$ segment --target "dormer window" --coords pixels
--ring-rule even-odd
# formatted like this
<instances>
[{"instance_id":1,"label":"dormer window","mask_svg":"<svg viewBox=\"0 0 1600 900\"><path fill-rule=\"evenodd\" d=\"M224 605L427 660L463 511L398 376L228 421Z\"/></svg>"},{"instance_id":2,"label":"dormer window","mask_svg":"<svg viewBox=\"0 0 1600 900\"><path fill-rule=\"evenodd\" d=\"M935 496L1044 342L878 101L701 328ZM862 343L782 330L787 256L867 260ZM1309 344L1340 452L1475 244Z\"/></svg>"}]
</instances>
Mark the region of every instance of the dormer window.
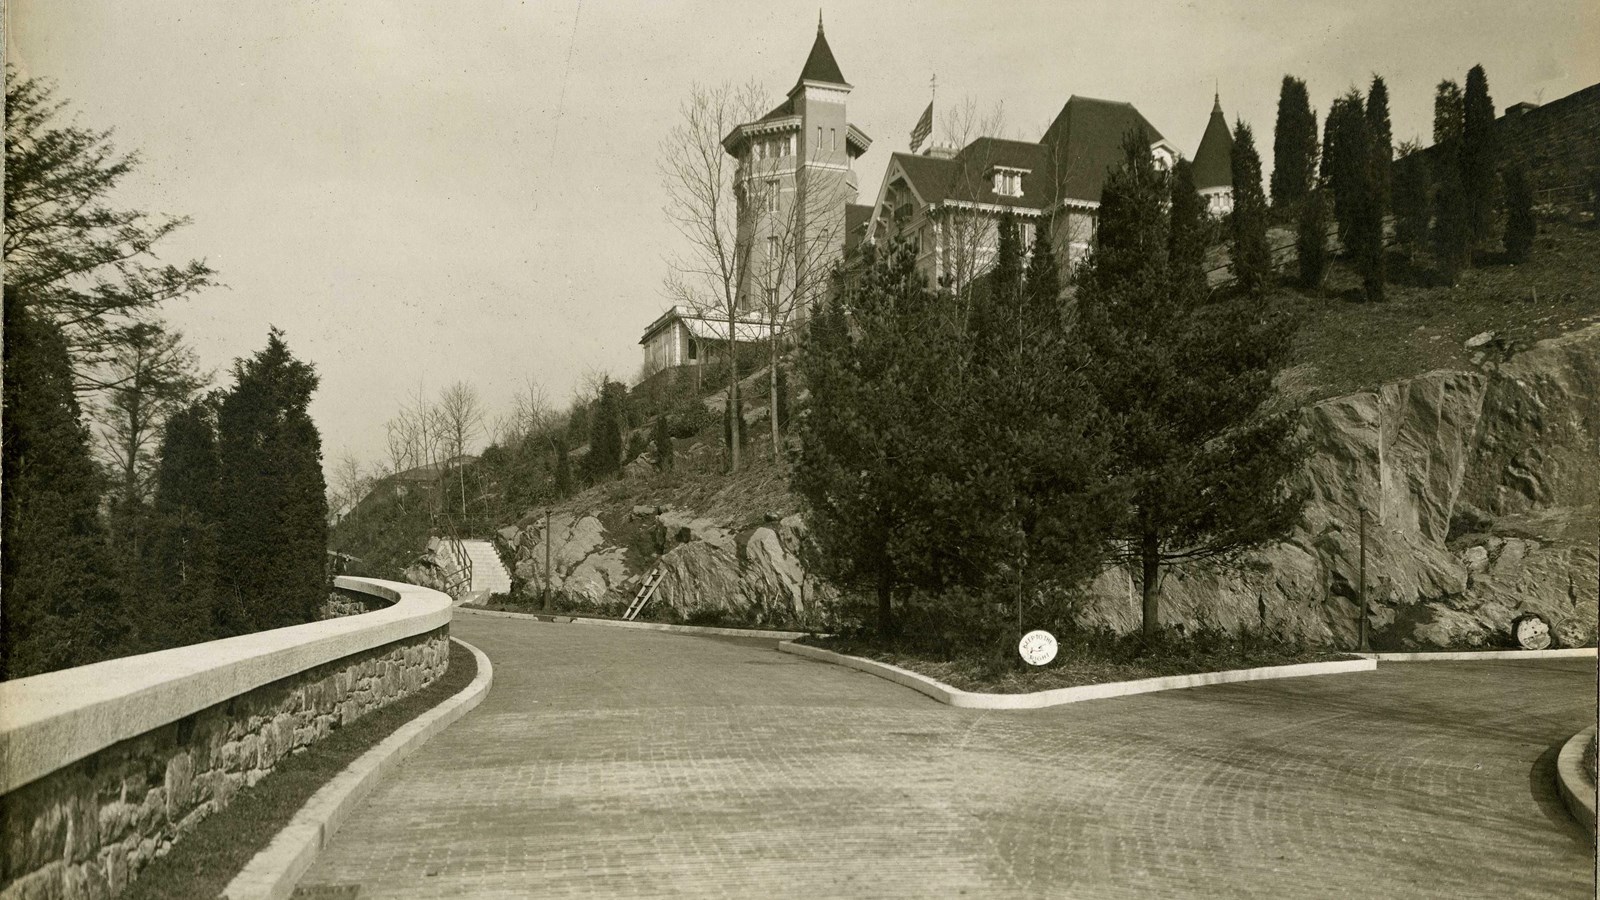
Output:
<instances>
[{"instance_id":1,"label":"dormer window","mask_svg":"<svg viewBox=\"0 0 1600 900\"><path fill-rule=\"evenodd\" d=\"M1023 197L1022 178L1029 170L997 166L993 169L993 190L996 195L1008 197Z\"/></svg>"}]
</instances>

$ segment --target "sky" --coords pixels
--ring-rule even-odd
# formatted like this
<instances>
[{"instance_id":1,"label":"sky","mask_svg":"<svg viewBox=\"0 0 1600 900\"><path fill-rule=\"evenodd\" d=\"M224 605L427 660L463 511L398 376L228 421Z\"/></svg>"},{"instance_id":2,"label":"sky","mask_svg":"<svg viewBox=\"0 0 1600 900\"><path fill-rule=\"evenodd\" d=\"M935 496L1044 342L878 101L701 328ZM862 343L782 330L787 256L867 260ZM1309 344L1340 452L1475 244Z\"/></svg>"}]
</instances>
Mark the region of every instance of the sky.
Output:
<instances>
[{"instance_id":1,"label":"sky","mask_svg":"<svg viewBox=\"0 0 1600 900\"><path fill-rule=\"evenodd\" d=\"M282 328L293 353L316 366L322 382L312 404L329 466L344 453L370 463L384 458L384 425L410 397L466 381L498 415L531 380L562 406L585 377L602 372L631 382L640 368L639 334L665 307L666 258L682 247L666 216L657 153L693 84L757 80L778 103L795 81L815 34L818 6L773 0L491 2L94 0L7 0L6 56L23 74L51 79L84 126L115 128L115 143L143 159L117 199L126 205L194 220L158 248L165 260L207 259L225 284L164 309L223 384L232 361L264 347L269 326ZM1194 154L1217 91L1227 116L1252 123L1268 169L1277 92L1284 74L1305 78L1320 119L1334 96L1381 73L1388 82L1396 139L1429 136L1434 85L1483 63L1497 109L1525 100L1548 102L1600 81L1600 7L1592 0L1451 3L1066 0L1003 3L922 1L841 4L823 9L829 43L852 90L847 115L875 141L857 165L864 204L874 199L891 151L903 151L937 74L936 133L953 105L970 99L984 110L1004 104L1006 137L1036 139L1072 94L1132 102L1184 154Z\"/></svg>"}]
</instances>

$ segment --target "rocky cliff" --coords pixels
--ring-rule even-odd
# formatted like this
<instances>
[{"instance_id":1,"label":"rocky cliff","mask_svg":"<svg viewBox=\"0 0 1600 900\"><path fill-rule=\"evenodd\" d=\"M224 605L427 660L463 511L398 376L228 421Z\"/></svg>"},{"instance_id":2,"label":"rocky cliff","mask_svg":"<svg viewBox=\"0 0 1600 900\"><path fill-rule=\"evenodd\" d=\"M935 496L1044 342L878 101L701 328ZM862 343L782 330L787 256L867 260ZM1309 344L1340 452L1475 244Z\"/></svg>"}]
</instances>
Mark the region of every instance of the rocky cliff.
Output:
<instances>
[{"instance_id":1,"label":"rocky cliff","mask_svg":"<svg viewBox=\"0 0 1600 900\"><path fill-rule=\"evenodd\" d=\"M1550 620L1561 643L1576 644L1595 640L1600 559L1600 326L1590 326L1503 360L1486 359L1479 371L1438 371L1318 403L1307 412L1304 430L1315 451L1301 478L1311 497L1300 527L1286 540L1226 568L1197 566L1170 571L1164 583L1164 620L1263 625L1316 640L1349 644L1357 627L1360 509L1366 507L1367 583L1376 646L1406 648L1499 642L1516 615L1535 611ZM1137 583L1126 571L1105 573L1093 586L1086 615L1121 631L1137 627L1139 611Z\"/></svg>"}]
</instances>

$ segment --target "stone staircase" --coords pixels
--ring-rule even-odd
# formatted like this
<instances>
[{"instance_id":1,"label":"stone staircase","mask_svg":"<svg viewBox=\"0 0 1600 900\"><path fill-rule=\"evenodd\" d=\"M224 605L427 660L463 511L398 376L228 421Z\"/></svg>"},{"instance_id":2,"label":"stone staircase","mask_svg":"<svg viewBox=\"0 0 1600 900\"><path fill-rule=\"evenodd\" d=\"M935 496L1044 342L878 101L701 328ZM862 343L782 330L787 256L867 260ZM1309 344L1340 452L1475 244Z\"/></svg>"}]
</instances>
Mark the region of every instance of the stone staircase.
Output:
<instances>
[{"instance_id":1,"label":"stone staircase","mask_svg":"<svg viewBox=\"0 0 1600 900\"><path fill-rule=\"evenodd\" d=\"M477 539L464 539L457 541L447 538L430 539L430 546L436 547L440 560L461 575L461 581L453 592L459 601L466 599L481 600L491 594L510 593L511 579L492 541Z\"/></svg>"}]
</instances>

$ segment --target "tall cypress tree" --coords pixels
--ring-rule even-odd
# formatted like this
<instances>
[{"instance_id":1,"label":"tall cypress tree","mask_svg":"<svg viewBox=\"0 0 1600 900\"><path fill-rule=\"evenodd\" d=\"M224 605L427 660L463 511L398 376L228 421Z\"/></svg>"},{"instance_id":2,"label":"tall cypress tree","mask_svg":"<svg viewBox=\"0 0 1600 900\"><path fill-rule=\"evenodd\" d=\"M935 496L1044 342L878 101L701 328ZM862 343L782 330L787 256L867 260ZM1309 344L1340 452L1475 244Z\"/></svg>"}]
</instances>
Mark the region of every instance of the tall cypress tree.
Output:
<instances>
[{"instance_id":1,"label":"tall cypress tree","mask_svg":"<svg viewBox=\"0 0 1600 900\"><path fill-rule=\"evenodd\" d=\"M1493 208L1498 166L1498 143L1496 137L1495 109L1489 93L1485 71L1481 65L1475 65L1468 72L1464 97L1461 154L1462 181L1472 242L1475 246L1491 239L1493 228Z\"/></svg>"},{"instance_id":2,"label":"tall cypress tree","mask_svg":"<svg viewBox=\"0 0 1600 900\"><path fill-rule=\"evenodd\" d=\"M80 419L66 341L58 327L24 306L8 285L4 300L5 328L3 382L4 448L0 519L4 553L0 558L0 577L4 591L4 626L0 640L0 677L15 678L88 663L129 650L127 620L106 547L106 531L99 517L100 477L90 455L87 432Z\"/></svg>"},{"instance_id":3,"label":"tall cypress tree","mask_svg":"<svg viewBox=\"0 0 1600 900\"><path fill-rule=\"evenodd\" d=\"M231 634L293 625L313 620L326 598L327 507L325 482L322 474L320 436L307 410L318 379L312 366L293 358L279 329L272 328L265 348L250 358L234 362L235 386L223 396L218 413L219 505L218 561L219 583L217 606L223 632Z\"/></svg>"},{"instance_id":4,"label":"tall cypress tree","mask_svg":"<svg viewBox=\"0 0 1600 900\"><path fill-rule=\"evenodd\" d=\"M1144 634L1154 636L1160 628L1160 571L1181 559L1225 555L1281 537L1297 520L1303 499L1285 488L1303 458L1292 416L1270 413L1274 375L1287 363L1294 325L1278 306L1243 293L1209 301L1183 286L1196 284L1191 260L1170 255L1171 231L1199 227L1192 222L1170 222L1171 213L1191 208L1174 204L1140 134L1124 145L1125 163L1108 177L1103 193L1096 244L1078 277L1079 334L1089 353L1091 379L1101 407L1118 413L1103 425L1110 444L1109 470L1124 491L1123 514L1111 529L1113 552L1140 573Z\"/></svg>"},{"instance_id":5,"label":"tall cypress tree","mask_svg":"<svg viewBox=\"0 0 1600 900\"><path fill-rule=\"evenodd\" d=\"M1274 136L1274 167L1271 178L1271 197L1274 207L1289 207L1297 203L1313 189L1316 178L1317 148L1317 121L1310 104L1306 82L1285 74L1280 90Z\"/></svg>"},{"instance_id":6,"label":"tall cypress tree","mask_svg":"<svg viewBox=\"0 0 1600 900\"><path fill-rule=\"evenodd\" d=\"M1505 175L1506 219L1503 241L1508 257L1514 262L1523 263L1529 258L1537 231L1533 208L1533 195L1523 166L1517 165L1509 168Z\"/></svg>"},{"instance_id":7,"label":"tall cypress tree","mask_svg":"<svg viewBox=\"0 0 1600 900\"><path fill-rule=\"evenodd\" d=\"M1364 298L1371 303L1384 299L1385 268L1384 251L1384 219L1388 208L1392 178L1392 139L1386 86L1381 76L1374 76L1359 129L1352 121L1352 143L1365 147L1365 166L1353 187L1359 194L1354 201L1354 219L1351 232L1351 251L1362 280Z\"/></svg>"},{"instance_id":8,"label":"tall cypress tree","mask_svg":"<svg viewBox=\"0 0 1600 900\"><path fill-rule=\"evenodd\" d=\"M1461 270L1469 264L1471 251L1471 232L1468 207L1457 154L1451 152L1459 144L1446 144L1439 149L1439 164L1434 182L1432 238L1433 251L1438 272L1444 283L1452 286L1457 283Z\"/></svg>"},{"instance_id":9,"label":"tall cypress tree","mask_svg":"<svg viewBox=\"0 0 1600 900\"><path fill-rule=\"evenodd\" d=\"M1396 239L1410 254L1426 240L1430 214L1431 184L1427 157L1414 142L1401 145L1399 159L1395 162L1392 201L1395 218Z\"/></svg>"},{"instance_id":10,"label":"tall cypress tree","mask_svg":"<svg viewBox=\"0 0 1600 900\"><path fill-rule=\"evenodd\" d=\"M1356 227L1366 195L1370 152L1364 104L1361 94L1353 89L1334 101L1330 108L1324 128L1324 145L1322 179L1328 193L1340 243L1348 252L1352 248L1352 232Z\"/></svg>"},{"instance_id":11,"label":"tall cypress tree","mask_svg":"<svg viewBox=\"0 0 1600 900\"><path fill-rule=\"evenodd\" d=\"M1325 275L1328 258L1326 237L1328 224L1327 205L1324 192L1319 188L1307 195L1301 205L1297 226L1296 248L1300 285L1307 290L1316 291L1321 289Z\"/></svg>"},{"instance_id":12,"label":"tall cypress tree","mask_svg":"<svg viewBox=\"0 0 1600 900\"><path fill-rule=\"evenodd\" d=\"M1267 218L1266 200L1262 189L1261 163L1254 145L1252 131L1246 123L1237 120L1231 157L1231 169L1233 188L1233 210L1230 218L1231 234L1232 268L1236 284L1246 296L1258 297L1264 294L1272 276L1272 259L1266 236Z\"/></svg>"},{"instance_id":13,"label":"tall cypress tree","mask_svg":"<svg viewBox=\"0 0 1600 900\"><path fill-rule=\"evenodd\" d=\"M1366 100L1365 110L1371 149L1372 185L1377 213L1381 218L1391 209L1394 150L1387 86L1382 76L1374 75Z\"/></svg>"},{"instance_id":14,"label":"tall cypress tree","mask_svg":"<svg viewBox=\"0 0 1600 900\"><path fill-rule=\"evenodd\" d=\"M1206 204L1197 191L1193 176L1193 167L1188 159L1180 159L1173 168L1171 183L1171 223L1168 252L1175 272L1187 281L1179 287L1193 296L1204 297L1208 292L1205 271L1207 224Z\"/></svg>"},{"instance_id":15,"label":"tall cypress tree","mask_svg":"<svg viewBox=\"0 0 1600 900\"><path fill-rule=\"evenodd\" d=\"M603 381L590 418L589 451L584 461L587 478L595 482L613 477L619 472L624 447L622 435L625 419L625 385L612 381L607 377Z\"/></svg>"},{"instance_id":16,"label":"tall cypress tree","mask_svg":"<svg viewBox=\"0 0 1600 900\"><path fill-rule=\"evenodd\" d=\"M154 504L156 529L152 567L156 600L160 606L157 642L165 646L176 646L217 637L217 534L222 520L218 499L220 472L215 428L216 400L209 398L194 402L170 417L164 429Z\"/></svg>"}]
</instances>

